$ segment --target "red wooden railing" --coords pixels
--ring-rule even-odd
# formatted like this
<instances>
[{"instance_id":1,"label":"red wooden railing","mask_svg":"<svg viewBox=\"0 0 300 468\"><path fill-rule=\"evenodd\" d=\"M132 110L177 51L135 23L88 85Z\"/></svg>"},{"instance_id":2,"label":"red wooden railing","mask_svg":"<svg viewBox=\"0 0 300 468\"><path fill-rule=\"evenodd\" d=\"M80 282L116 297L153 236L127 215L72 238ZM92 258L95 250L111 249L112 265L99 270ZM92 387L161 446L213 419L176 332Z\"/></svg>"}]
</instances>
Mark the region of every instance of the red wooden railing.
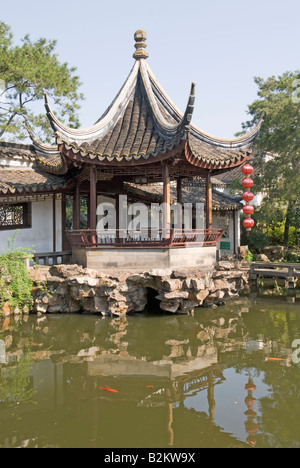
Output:
<instances>
[{"instance_id":1,"label":"red wooden railing","mask_svg":"<svg viewBox=\"0 0 300 468\"><path fill-rule=\"evenodd\" d=\"M223 230L219 229L192 230L182 231L178 229L160 229L149 231L147 229L139 231L119 230L108 231L110 230L101 231L99 230L73 230L65 232L72 247L91 248L108 248L112 247L125 248L157 248L161 247L168 248L177 248L184 247L188 245L201 246L216 246L222 235Z\"/></svg>"}]
</instances>

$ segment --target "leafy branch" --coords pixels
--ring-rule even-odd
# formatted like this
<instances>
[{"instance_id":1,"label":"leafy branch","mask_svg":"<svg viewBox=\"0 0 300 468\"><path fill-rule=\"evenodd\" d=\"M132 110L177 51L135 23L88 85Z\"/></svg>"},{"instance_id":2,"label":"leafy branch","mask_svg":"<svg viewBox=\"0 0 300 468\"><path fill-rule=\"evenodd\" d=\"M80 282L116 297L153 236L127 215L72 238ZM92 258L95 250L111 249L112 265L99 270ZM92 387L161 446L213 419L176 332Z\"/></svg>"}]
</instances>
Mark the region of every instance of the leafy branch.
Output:
<instances>
[{"instance_id":1,"label":"leafy branch","mask_svg":"<svg viewBox=\"0 0 300 468\"><path fill-rule=\"evenodd\" d=\"M0 96L0 138L23 139L27 136L24 127L25 120L33 127L37 128L37 134L43 140L50 142L53 135L49 123L44 117L45 113L37 111L44 98L45 92L54 99L58 117L69 126L75 128L79 126L79 122L77 112L79 108L79 103L84 97L79 91L81 83L74 67L69 67L68 63L61 63L55 51L57 42L42 38L34 42L28 35L23 38L20 45L13 45L13 35L9 26L0 21L0 79L3 85Z\"/></svg>"}]
</instances>

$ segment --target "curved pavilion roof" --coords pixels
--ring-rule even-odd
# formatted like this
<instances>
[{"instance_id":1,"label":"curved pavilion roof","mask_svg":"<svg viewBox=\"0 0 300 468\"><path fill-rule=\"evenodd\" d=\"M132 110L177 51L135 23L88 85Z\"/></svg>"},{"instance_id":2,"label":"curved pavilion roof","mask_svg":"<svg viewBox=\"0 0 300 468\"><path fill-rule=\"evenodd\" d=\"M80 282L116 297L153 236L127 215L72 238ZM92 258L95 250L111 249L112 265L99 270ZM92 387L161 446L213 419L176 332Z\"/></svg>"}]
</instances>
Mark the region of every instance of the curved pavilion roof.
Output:
<instances>
[{"instance_id":1,"label":"curved pavilion roof","mask_svg":"<svg viewBox=\"0 0 300 468\"><path fill-rule=\"evenodd\" d=\"M148 54L145 49L146 32L137 31L135 35L136 42L135 63L126 81L111 105L92 127L85 129L75 129L65 126L56 116L51 108L47 95L45 104L48 117L56 136L57 146L52 148L46 147L32 138L45 170L62 173L67 170L66 162L86 163L109 167L152 164L165 160L171 157L203 170L224 171L240 165L250 158L252 145L260 129L261 123L250 133L237 139L225 140L210 136L192 124L195 96L195 86L193 82L184 114L180 112L159 84L146 61Z\"/></svg>"}]
</instances>

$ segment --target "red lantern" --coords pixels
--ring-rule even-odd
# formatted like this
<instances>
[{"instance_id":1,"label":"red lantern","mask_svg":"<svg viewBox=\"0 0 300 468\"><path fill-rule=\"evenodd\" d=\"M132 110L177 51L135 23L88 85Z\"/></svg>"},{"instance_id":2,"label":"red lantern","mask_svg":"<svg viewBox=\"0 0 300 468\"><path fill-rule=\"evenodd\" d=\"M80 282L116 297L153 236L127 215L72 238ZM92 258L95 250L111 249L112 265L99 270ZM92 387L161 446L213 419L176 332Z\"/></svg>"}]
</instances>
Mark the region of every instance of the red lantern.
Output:
<instances>
[{"instance_id":1,"label":"red lantern","mask_svg":"<svg viewBox=\"0 0 300 468\"><path fill-rule=\"evenodd\" d=\"M242 171L244 175L248 175L252 174L254 169L253 168L250 164L245 164L247 165L243 166Z\"/></svg>"},{"instance_id":2,"label":"red lantern","mask_svg":"<svg viewBox=\"0 0 300 468\"><path fill-rule=\"evenodd\" d=\"M250 218L252 217L251 216L254 212L254 208L252 205L248 204L253 200L254 196L249 189L251 189L251 188L254 184L253 180L249 177L247 177L253 173L253 167L249 164L248 163L243 166L242 171L245 176L246 176L242 182L243 187L248 190L243 194L243 200L246 201L246 205L243 208L243 212L247 217L243 222L243 224L247 231L249 237L249 233L255 224L254 220Z\"/></svg>"},{"instance_id":3,"label":"red lantern","mask_svg":"<svg viewBox=\"0 0 300 468\"><path fill-rule=\"evenodd\" d=\"M247 177L242 181L242 183L243 187L247 189L251 188L254 184L253 180L251 178Z\"/></svg>"},{"instance_id":4,"label":"red lantern","mask_svg":"<svg viewBox=\"0 0 300 468\"><path fill-rule=\"evenodd\" d=\"M251 230L251 228L253 228L255 224L254 220L251 218L246 218L243 222L243 226L244 226L246 230Z\"/></svg>"},{"instance_id":5,"label":"red lantern","mask_svg":"<svg viewBox=\"0 0 300 468\"><path fill-rule=\"evenodd\" d=\"M259 428L257 424L252 421L246 421L245 424L245 428L248 434L252 435L256 433L257 432Z\"/></svg>"},{"instance_id":6,"label":"red lantern","mask_svg":"<svg viewBox=\"0 0 300 468\"><path fill-rule=\"evenodd\" d=\"M246 215L252 215L254 212L254 207L251 205L248 204L244 206L243 209L243 213Z\"/></svg>"},{"instance_id":7,"label":"red lantern","mask_svg":"<svg viewBox=\"0 0 300 468\"><path fill-rule=\"evenodd\" d=\"M249 409L243 413L250 418L254 418L258 415L257 414L253 409Z\"/></svg>"},{"instance_id":8,"label":"red lantern","mask_svg":"<svg viewBox=\"0 0 300 468\"><path fill-rule=\"evenodd\" d=\"M247 202L247 203L251 202L254 198L253 192L252 194L250 191L246 191L245 193L244 191L243 197L242 195L243 200Z\"/></svg>"},{"instance_id":9,"label":"red lantern","mask_svg":"<svg viewBox=\"0 0 300 468\"><path fill-rule=\"evenodd\" d=\"M257 387L256 386L253 382L253 380L249 377L248 383L245 385L245 389L250 392L251 392L255 391Z\"/></svg>"}]
</instances>

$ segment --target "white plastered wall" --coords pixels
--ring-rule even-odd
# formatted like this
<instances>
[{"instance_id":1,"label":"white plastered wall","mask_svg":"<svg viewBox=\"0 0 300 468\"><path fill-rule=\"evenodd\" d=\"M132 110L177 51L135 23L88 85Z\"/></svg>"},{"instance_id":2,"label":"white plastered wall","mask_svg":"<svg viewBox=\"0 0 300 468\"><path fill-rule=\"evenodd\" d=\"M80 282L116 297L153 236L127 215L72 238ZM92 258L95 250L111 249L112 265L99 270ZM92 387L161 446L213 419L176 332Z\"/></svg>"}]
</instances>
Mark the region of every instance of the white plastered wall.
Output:
<instances>
[{"instance_id":1,"label":"white plastered wall","mask_svg":"<svg viewBox=\"0 0 300 468\"><path fill-rule=\"evenodd\" d=\"M52 196L46 199L36 200L31 202L32 216L32 228L24 229L19 230L16 240L16 247L28 248L32 248L35 252L40 253L53 252L53 201ZM62 204L61 199L56 199L56 251L62 251ZM14 230L5 230L0 232L0 252L4 252L7 250L8 240L13 236L16 231ZM20 203L24 201L21 198L14 203Z\"/></svg>"},{"instance_id":2,"label":"white plastered wall","mask_svg":"<svg viewBox=\"0 0 300 468\"><path fill-rule=\"evenodd\" d=\"M220 251L221 255L225 255L237 253L240 242L239 214L240 212L237 210L233 212L229 210L225 216L221 216L219 212L215 211L213 213L213 228L218 229L224 229L225 236L221 238L218 244L217 249ZM221 250L220 249L221 242L230 242L230 250Z\"/></svg>"}]
</instances>

